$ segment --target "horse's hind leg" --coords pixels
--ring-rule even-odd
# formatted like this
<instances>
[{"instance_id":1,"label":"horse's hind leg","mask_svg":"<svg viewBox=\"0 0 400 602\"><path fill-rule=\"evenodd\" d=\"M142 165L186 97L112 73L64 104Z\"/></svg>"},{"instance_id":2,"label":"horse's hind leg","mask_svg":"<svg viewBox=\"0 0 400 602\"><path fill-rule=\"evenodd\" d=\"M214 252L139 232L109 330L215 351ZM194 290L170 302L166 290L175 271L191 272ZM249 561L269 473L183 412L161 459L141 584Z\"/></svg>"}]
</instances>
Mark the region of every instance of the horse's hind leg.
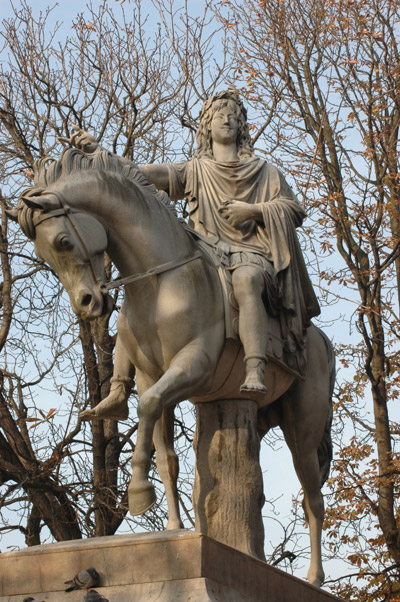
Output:
<instances>
[{"instance_id":1,"label":"horse's hind leg","mask_svg":"<svg viewBox=\"0 0 400 602\"><path fill-rule=\"evenodd\" d=\"M170 367L161 378L140 397L138 408L139 423L136 446L132 461L132 479L128 489L129 497L129 507L132 515L142 514L154 504L155 498L154 486L149 482L148 477L150 466L150 457L155 423L166 408L190 397L195 393L199 394L206 391L211 387L214 370L220 350L217 345L206 345L205 342L194 341L181 350L174 360Z\"/></svg>"},{"instance_id":2,"label":"horse's hind leg","mask_svg":"<svg viewBox=\"0 0 400 602\"><path fill-rule=\"evenodd\" d=\"M161 417L156 423L154 428L153 439L156 450L156 462L159 475L164 485L167 502L168 512L168 523L166 529L180 529L184 527L180 517L179 504L179 499L177 486L177 482L179 471L179 462L178 457L174 450L174 407L172 406L165 409Z\"/></svg>"},{"instance_id":3,"label":"horse's hind leg","mask_svg":"<svg viewBox=\"0 0 400 602\"><path fill-rule=\"evenodd\" d=\"M316 452L311 452L307 455L299 458L294 462L296 471L304 492L304 508L307 520L309 524L311 551L311 558L307 578L310 583L319 587L324 581L324 573L322 565L321 548L322 527L324 518L324 502L319 483L319 466L318 457Z\"/></svg>"},{"instance_id":4,"label":"horse's hind leg","mask_svg":"<svg viewBox=\"0 0 400 602\"><path fill-rule=\"evenodd\" d=\"M321 478L318 449L323 436L328 414L328 402L324 404L324 398L319 400L315 398L315 392L307 381L303 383L297 382L281 400L283 407L281 427L284 433L285 439L292 454L295 470L303 489L304 495L304 507L309 525L311 552L311 560L307 578L312 585L320 586L324 579L321 554L321 543L322 527L324 516L324 503L321 491Z\"/></svg>"}]
</instances>

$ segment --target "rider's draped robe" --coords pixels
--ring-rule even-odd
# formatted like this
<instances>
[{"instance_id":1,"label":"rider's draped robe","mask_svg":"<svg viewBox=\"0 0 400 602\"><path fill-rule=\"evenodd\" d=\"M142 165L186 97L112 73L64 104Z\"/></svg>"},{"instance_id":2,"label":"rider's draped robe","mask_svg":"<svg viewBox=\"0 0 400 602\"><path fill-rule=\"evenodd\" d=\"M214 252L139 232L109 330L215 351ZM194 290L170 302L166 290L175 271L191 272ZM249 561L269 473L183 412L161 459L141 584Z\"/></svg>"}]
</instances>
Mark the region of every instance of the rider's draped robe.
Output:
<instances>
[{"instance_id":1,"label":"rider's draped robe","mask_svg":"<svg viewBox=\"0 0 400 602\"><path fill-rule=\"evenodd\" d=\"M277 168L256 157L252 157L232 163L220 163L208 158L196 158L184 163L169 164L169 195L173 201L187 198L189 205L189 225L197 232L229 254L246 251L262 255L272 264L278 279L280 305L286 318L286 327L295 338L298 344L302 344L304 328L309 325L310 318L319 314L320 309L307 272L295 229L302 224L305 214L286 181ZM238 229L228 223L218 210L224 202L233 200L262 205L263 223L249 220Z\"/></svg>"}]
</instances>

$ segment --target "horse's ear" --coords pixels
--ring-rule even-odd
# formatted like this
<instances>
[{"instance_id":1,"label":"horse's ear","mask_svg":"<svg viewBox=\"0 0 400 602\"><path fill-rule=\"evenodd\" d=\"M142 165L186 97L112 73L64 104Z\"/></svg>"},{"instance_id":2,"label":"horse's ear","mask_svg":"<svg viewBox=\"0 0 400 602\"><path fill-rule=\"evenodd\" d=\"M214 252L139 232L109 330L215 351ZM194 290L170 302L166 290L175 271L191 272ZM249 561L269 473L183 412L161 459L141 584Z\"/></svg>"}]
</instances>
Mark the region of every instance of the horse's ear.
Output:
<instances>
[{"instance_id":1,"label":"horse's ear","mask_svg":"<svg viewBox=\"0 0 400 602\"><path fill-rule=\"evenodd\" d=\"M18 220L18 210L16 209L9 209L11 210L6 209L5 212L8 217L13 221L17 222Z\"/></svg>"},{"instance_id":2,"label":"horse's ear","mask_svg":"<svg viewBox=\"0 0 400 602\"><path fill-rule=\"evenodd\" d=\"M25 204L32 209L40 209L45 211L53 209L59 207L59 202L55 197L42 195L34 196L29 195L25 195L20 197Z\"/></svg>"}]
</instances>

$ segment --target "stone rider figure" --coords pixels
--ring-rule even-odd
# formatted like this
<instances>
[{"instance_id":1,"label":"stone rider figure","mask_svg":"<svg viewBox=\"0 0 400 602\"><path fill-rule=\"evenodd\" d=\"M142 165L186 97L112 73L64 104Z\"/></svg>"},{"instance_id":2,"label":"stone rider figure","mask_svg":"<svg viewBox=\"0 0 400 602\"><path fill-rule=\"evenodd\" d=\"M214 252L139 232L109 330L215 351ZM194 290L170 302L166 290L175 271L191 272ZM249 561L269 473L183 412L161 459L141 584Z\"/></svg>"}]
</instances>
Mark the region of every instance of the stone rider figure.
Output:
<instances>
[{"instance_id":1,"label":"stone rider figure","mask_svg":"<svg viewBox=\"0 0 400 602\"><path fill-rule=\"evenodd\" d=\"M197 138L198 147L192 160L182 163L141 166L148 180L160 189L166 190L173 201L186 198L189 204L189 224L198 234L220 249L227 258L228 268L231 272L234 293L239 309L239 336L245 351L246 375L241 392L265 394L264 371L267 359L268 314L275 315L282 314L287 323L286 331L294 349L303 347L303 334L311 318L319 314L319 306L307 274L295 229L302 224L305 214L286 181L278 169L255 156L249 134L246 111L236 94L229 91L216 94L206 101L201 112Z\"/></svg>"},{"instance_id":2,"label":"stone rider figure","mask_svg":"<svg viewBox=\"0 0 400 602\"><path fill-rule=\"evenodd\" d=\"M278 168L255 156L249 133L246 110L235 92L227 91L218 93L206 101L200 114L200 123L197 133L197 150L191 160L185 162L159 165L151 164L139 167L148 180L161 190L167 191L173 201L186 198L189 205L189 226L195 230L197 236L218 249L232 276L232 284L239 311L239 336L245 351L246 375L240 390L255 398L265 395L264 372L267 361L268 315L279 315L284 322L287 344L294 350L304 348L304 334L311 318L321 312L309 278L295 230L302 223L306 215ZM121 417L126 414L127 378L115 374L110 396L94 409L85 412L87 418ZM98 146L86 132L77 132L73 144L90 152ZM122 413L117 410L118 403L124 405Z\"/></svg>"}]
</instances>

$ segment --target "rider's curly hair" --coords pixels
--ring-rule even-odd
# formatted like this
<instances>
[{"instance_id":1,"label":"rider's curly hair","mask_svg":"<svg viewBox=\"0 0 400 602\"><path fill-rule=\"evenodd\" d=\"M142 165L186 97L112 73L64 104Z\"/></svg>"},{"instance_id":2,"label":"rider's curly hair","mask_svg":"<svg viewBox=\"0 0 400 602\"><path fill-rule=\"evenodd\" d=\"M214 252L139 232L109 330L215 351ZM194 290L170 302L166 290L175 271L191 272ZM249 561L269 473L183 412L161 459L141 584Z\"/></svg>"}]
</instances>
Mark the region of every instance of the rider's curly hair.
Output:
<instances>
[{"instance_id":1,"label":"rider's curly hair","mask_svg":"<svg viewBox=\"0 0 400 602\"><path fill-rule=\"evenodd\" d=\"M232 91L224 91L211 96L204 104L200 114L200 123L196 133L197 145L197 149L194 155L196 157L204 157L213 158L212 148L211 127L211 122L215 113L229 104L234 108L239 123L237 140L238 154L239 159L254 156L254 152L249 132L247 120L247 111L236 93Z\"/></svg>"}]
</instances>

